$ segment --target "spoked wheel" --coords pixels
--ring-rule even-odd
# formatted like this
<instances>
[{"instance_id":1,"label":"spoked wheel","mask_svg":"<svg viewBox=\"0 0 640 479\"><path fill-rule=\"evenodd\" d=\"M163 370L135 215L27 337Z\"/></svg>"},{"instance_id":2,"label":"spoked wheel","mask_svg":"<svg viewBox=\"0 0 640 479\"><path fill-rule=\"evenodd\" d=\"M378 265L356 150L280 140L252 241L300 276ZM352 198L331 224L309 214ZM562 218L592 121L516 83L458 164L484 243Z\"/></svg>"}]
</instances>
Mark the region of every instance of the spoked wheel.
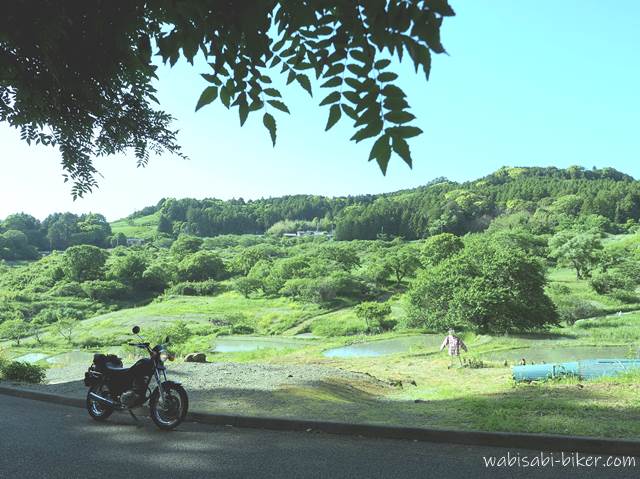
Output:
<instances>
[{"instance_id":1,"label":"spoked wheel","mask_svg":"<svg viewBox=\"0 0 640 479\"><path fill-rule=\"evenodd\" d=\"M188 410L188 397L186 391L179 384L168 384L164 383L163 387L165 394L164 402L160 397L159 389L154 390L149 402L150 414L153 421L160 429L167 430L175 429L184 419Z\"/></svg>"},{"instance_id":2,"label":"spoked wheel","mask_svg":"<svg viewBox=\"0 0 640 479\"><path fill-rule=\"evenodd\" d=\"M94 393L105 398L110 399L110 394L107 385L100 385L98 386L93 386L89 389L86 401L86 406L89 414L95 421L104 421L115 411L110 407L90 397L89 393Z\"/></svg>"}]
</instances>

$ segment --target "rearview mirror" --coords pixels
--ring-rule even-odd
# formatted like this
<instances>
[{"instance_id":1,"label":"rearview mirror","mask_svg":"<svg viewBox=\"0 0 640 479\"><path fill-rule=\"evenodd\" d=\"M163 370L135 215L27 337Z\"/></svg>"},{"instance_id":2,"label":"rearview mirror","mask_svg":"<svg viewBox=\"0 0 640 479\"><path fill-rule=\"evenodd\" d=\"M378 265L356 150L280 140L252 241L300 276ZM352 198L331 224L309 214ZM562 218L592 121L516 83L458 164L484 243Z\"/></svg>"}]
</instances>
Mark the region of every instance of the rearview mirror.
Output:
<instances>
[{"instance_id":1,"label":"rearview mirror","mask_svg":"<svg viewBox=\"0 0 640 479\"><path fill-rule=\"evenodd\" d=\"M134 326L132 329L133 334L137 334L141 331L140 330L139 326Z\"/></svg>"}]
</instances>

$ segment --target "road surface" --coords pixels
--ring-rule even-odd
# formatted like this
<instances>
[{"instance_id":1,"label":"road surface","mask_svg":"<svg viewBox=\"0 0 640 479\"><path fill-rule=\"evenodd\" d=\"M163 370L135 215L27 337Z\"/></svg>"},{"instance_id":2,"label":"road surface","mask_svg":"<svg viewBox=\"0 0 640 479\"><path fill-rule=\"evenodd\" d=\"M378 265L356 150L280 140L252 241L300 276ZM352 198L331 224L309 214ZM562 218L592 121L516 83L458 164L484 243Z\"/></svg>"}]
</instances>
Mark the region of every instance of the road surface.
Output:
<instances>
[{"instance_id":1,"label":"road surface","mask_svg":"<svg viewBox=\"0 0 640 479\"><path fill-rule=\"evenodd\" d=\"M428 478L462 477L467 478L637 478L640 471L640 459L635 467L621 468L555 467L539 468L485 468L483 456L501 456L507 454L533 457L541 452L534 451L462 446L420 442L352 437L309 432L289 432L242 429L185 422L178 430L169 433L158 431L149 419L141 417L138 425L126 414L115 413L106 424L92 421L83 409L0 395L0 478L87 478L91 479L174 478Z\"/></svg>"}]
</instances>

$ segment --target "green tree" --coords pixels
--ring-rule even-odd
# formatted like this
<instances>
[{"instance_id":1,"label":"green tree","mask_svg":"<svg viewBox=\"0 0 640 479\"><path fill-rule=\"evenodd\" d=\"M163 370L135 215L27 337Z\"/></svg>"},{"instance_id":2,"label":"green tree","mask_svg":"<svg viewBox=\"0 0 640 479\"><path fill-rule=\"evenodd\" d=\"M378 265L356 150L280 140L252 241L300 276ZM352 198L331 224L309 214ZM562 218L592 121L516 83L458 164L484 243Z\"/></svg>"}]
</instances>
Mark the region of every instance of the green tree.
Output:
<instances>
[{"instance_id":1,"label":"green tree","mask_svg":"<svg viewBox=\"0 0 640 479\"><path fill-rule=\"evenodd\" d=\"M236 108L242 125L250 114L263 110L262 121L275 144L277 123L271 111L289 112L269 74L281 72L289 83L295 83L311 94L310 74L321 80L326 93L320 104L329 108L327 130L346 115L359 128L351 140L375 139L370 155L385 172L392 150L411 165L410 149L406 140L422 132L413 125L404 92L397 85L397 74L389 70L389 57L406 55L428 79L432 55L446 52L439 38L443 18L455 15L446 0L436 1L379 2L361 1L346 4L341 0L318 2L296 2L280 1L230 4L213 0L185 0L178 2L152 2L137 0L88 4L17 0L6 6L0 19L0 72L8 72L0 78L0 120L19 129L25 141L59 146L67 179L73 180L73 196L80 196L95 187L93 157L119 153L132 148L140 165L147 164L150 152L165 150L179 154L170 115L154 108L156 68L152 61L158 56L173 66L181 56L191 63L202 53L212 69L202 75L207 84L196 105L196 110L216 100L228 108Z\"/></svg>"},{"instance_id":2,"label":"green tree","mask_svg":"<svg viewBox=\"0 0 640 479\"><path fill-rule=\"evenodd\" d=\"M384 260L386 267L395 277L397 286L398 284L399 286L405 277L413 275L420 265L419 257L416 251L410 247L403 247L397 248L385 255Z\"/></svg>"},{"instance_id":3,"label":"green tree","mask_svg":"<svg viewBox=\"0 0 640 479\"><path fill-rule=\"evenodd\" d=\"M202 239L194 236L186 235L182 234L173 243L170 249L171 254L177 258L182 259L186 256L198 252L201 248L203 243Z\"/></svg>"},{"instance_id":4,"label":"green tree","mask_svg":"<svg viewBox=\"0 0 640 479\"><path fill-rule=\"evenodd\" d=\"M57 332L61 336L69 343L71 343L74 331L79 323L77 317L63 314L59 318L55 324L54 322L54 327Z\"/></svg>"},{"instance_id":5,"label":"green tree","mask_svg":"<svg viewBox=\"0 0 640 479\"><path fill-rule=\"evenodd\" d=\"M36 340L38 344L42 344L42 333L44 328L49 324L44 316L35 316L29 323L29 332Z\"/></svg>"},{"instance_id":6,"label":"green tree","mask_svg":"<svg viewBox=\"0 0 640 479\"><path fill-rule=\"evenodd\" d=\"M62 267L67 279L80 282L91 280L102 279L104 275L104 267L108 254L96 246L86 245L80 245L68 248L63 255Z\"/></svg>"},{"instance_id":7,"label":"green tree","mask_svg":"<svg viewBox=\"0 0 640 479\"><path fill-rule=\"evenodd\" d=\"M30 245L26 234L18 230L8 230L0 235L0 259L15 260L30 260L37 259L39 255L34 246Z\"/></svg>"},{"instance_id":8,"label":"green tree","mask_svg":"<svg viewBox=\"0 0 640 479\"><path fill-rule=\"evenodd\" d=\"M178 275L181 281L203 281L211 279L223 279L226 274L226 269L224 263L217 253L206 251L200 251L184 258L178 265Z\"/></svg>"},{"instance_id":9,"label":"green tree","mask_svg":"<svg viewBox=\"0 0 640 479\"><path fill-rule=\"evenodd\" d=\"M462 252L422 271L414 282L408 293L408 312L409 324L442 331L449 327L468 329L484 333L534 330L556 322L557 314L551 300L545 295L544 288L546 283L544 267L540 259L532 256L519 249L509 248L479 238L468 243Z\"/></svg>"},{"instance_id":10,"label":"green tree","mask_svg":"<svg viewBox=\"0 0 640 479\"><path fill-rule=\"evenodd\" d=\"M21 339L25 337L28 333L29 329L28 325L21 316L14 319L7 320L0 324L0 337L6 338L14 341L17 347L18 345L19 347Z\"/></svg>"},{"instance_id":11,"label":"green tree","mask_svg":"<svg viewBox=\"0 0 640 479\"><path fill-rule=\"evenodd\" d=\"M253 278L244 277L240 277L235 280L233 284L234 289L238 292L242 294L245 298L249 298L251 294L257 291L261 288L261 284L260 280Z\"/></svg>"},{"instance_id":12,"label":"green tree","mask_svg":"<svg viewBox=\"0 0 640 479\"><path fill-rule=\"evenodd\" d=\"M591 276L591 272L597 264L600 256L600 251L603 247L598 235L590 232L561 231L549 239L550 255L561 263L570 265L575 269L577 279L585 279Z\"/></svg>"},{"instance_id":13,"label":"green tree","mask_svg":"<svg viewBox=\"0 0 640 479\"><path fill-rule=\"evenodd\" d=\"M144 252L136 251L127 251L127 253L118 255L113 254L108 265L107 277L137 289L142 288L144 281L143 276L149 264L149 260L147 256Z\"/></svg>"},{"instance_id":14,"label":"green tree","mask_svg":"<svg viewBox=\"0 0 640 479\"><path fill-rule=\"evenodd\" d=\"M391 313L391 306L387 303L371 302L369 301L358 304L354 309L356 316L360 319L364 320L367 326L367 330L371 332L378 332L391 329L395 326L396 322L387 320L387 318Z\"/></svg>"},{"instance_id":15,"label":"green tree","mask_svg":"<svg viewBox=\"0 0 640 479\"><path fill-rule=\"evenodd\" d=\"M462 240L458 237L450 233L443 233L427 238L423 246L422 253L423 264L430 266L434 266L460 252L464 247Z\"/></svg>"},{"instance_id":16,"label":"green tree","mask_svg":"<svg viewBox=\"0 0 640 479\"><path fill-rule=\"evenodd\" d=\"M118 232L111 237L110 243L112 247L122 246L126 246L127 244L127 238L125 234L121 232Z\"/></svg>"}]
</instances>

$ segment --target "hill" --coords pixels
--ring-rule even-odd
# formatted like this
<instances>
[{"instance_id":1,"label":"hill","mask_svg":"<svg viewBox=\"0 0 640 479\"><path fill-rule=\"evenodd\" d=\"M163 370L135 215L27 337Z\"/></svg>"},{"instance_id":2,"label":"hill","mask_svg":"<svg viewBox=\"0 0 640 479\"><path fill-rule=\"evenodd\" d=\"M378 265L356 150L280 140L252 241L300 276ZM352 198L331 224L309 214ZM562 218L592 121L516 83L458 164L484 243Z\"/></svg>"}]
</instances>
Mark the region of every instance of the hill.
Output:
<instances>
[{"instance_id":1,"label":"hill","mask_svg":"<svg viewBox=\"0 0 640 479\"><path fill-rule=\"evenodd\" d=\"M280 234L301 229L335 230L336 240L371 239L384 235L416 239L443 232L461 234L485 230L496 217L507 215L519 215L517 221L533 221L541 232L554 229L548 221L562 221L564 216L608 223L604 229L613 233L622 232L621 227L640 220L640 183L630 176L611 168L586 170L580 167L560 168L518 167L504 167L489 175L474 181L459 183L439 178L421 187L376 195L333 197L310 195L297 195L246 201L241 198L227 201L211 198L199 200L190 198L178 199L169 198L111 224L113 231L136 237L148 239L157 233L174 237L181 232L204 237L228 234L261 234L267 232Z\"/></svg>"}]
</instances>

